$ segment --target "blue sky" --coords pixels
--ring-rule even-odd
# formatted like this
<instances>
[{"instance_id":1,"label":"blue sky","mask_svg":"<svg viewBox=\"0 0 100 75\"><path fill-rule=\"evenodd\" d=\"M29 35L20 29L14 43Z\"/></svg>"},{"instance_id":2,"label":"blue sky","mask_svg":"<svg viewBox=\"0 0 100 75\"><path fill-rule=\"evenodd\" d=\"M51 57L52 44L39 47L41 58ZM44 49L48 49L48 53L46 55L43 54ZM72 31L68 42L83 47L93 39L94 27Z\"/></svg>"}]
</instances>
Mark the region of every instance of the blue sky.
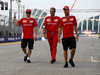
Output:
<instances>
[{"instance_id":1,"label":"blue sky","mask_svg":"<svg viewBox=\"0 0 100 75\"><path fill-rule=\"evenodd\" d=\"M71 7L75 0L20 0L22 1L21 4L26 6L24 7L26 8L39 7L41 8L48 9L51 7L54 7L58 9L62 9L65 5L68 5L71 9ZM77 0L76 5L75 3L74 9L100 9L100 0ZM9 12L7 11L1 11L0 9L0 14L6 15L5 14L9 15ZM17 7L16 1L13 1L13 9L17 9L18 5ZM11 0L1 0L5 2L8 1L8 2Z\"/></svg>"}]
</instances>

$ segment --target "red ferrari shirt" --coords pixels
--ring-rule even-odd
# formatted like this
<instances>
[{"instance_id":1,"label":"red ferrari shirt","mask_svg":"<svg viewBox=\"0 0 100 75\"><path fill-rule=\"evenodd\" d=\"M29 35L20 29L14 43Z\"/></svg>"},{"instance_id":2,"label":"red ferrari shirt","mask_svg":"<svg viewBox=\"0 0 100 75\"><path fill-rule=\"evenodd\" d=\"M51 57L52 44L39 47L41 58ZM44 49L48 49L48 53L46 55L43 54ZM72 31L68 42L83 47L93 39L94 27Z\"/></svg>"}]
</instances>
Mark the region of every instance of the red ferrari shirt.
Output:
<instances>
[{"instance_id":1,"label":"red ferrari shirt","mask_svg":"<svg viewBox=\"0 0 100 75\"><path fill-rule=\"evenodd\" d=\"M56 16L52 17L50 16L47 16L45 19L43 28L44 27L45 27L47 31L52 32L58 32L58 28L60 20L60 17Z\"/></svg>"},{"instance_id":2,"label":"red ferrari shirt","mask_svg":"<svg viewBox=\"0 0 100 75\"><path fill-rule=\"evenodd\" d=\"M37 25L36 20L33 18L23 18L17 23L20 25L22 25L22 39L33 39L33 27L36 27Z\"/></svg>"},{"instance_id":3,"label":"red ferrari shirt","mask_svg":"<svg viewBox=\"0 0 100 75\"><path fill-rule=\"evenodd\" d=\"M77 21L75 17L76 16L70 16L67 18L68 17L63 17L61 18L59 27L62 27L63 29L63 38L74 37L73 27L76 25L77 25Z\"/></svg>"}]
</instances>

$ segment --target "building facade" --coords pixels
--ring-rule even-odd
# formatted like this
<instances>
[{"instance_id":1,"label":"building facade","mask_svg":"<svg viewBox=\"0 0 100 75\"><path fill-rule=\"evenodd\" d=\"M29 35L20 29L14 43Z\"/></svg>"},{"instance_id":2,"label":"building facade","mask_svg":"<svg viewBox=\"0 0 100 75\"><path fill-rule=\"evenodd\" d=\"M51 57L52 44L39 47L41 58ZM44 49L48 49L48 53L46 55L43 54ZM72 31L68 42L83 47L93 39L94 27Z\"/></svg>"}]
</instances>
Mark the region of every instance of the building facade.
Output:
<instances>
[{"instance_id":1,"label":"building facade","mask_svg":"<svg viewBox=\"0 0 100 75\"><path fill-rule=\"evenodd\" d=\"M94 31L99 34L100 34L100 15L96 15L98 16L93 16L88 18L88 19L81 20L78 25L78 30L81 31Z\"/></svg>"},{"instance_id":2,"label":"building facade","mask_svg":"<svg viewBox=\"0 0 100 75\"><path fill-rule=\"evenodd\" d=\"M46 11L46 10L38 8L33 8L32 11L32 17L35 18L36 22L37 20L38 26L38 33L41 33L42 32L44 20L45 18L48 14Z\"/></svg>"}]
</instances>

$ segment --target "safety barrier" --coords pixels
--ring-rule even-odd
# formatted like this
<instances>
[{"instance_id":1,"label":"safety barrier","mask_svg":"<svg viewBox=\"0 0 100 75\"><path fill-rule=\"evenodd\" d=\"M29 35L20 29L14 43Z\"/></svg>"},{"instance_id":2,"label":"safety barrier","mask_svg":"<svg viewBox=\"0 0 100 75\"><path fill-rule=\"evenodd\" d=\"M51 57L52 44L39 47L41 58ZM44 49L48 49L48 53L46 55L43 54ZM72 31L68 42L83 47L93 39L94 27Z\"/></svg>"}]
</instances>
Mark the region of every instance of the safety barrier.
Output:
<instances>
[{"instance_id":1,"label":"safety barrier","mask_svg":"<svg viewBox=\"0 0 100 75\"><path fill-rule=\"evenodd\" d=\"M21 41L21 37L19 36L14 36L10 37L4 36L6 37L0 37L0 43L4 43L13 42ZM96 34L94 36L93 34L91 35L86 34L82 35L84 34L79 34L79 37L99 37L100 39L100 36ZM40 37L36 40L39 41L47 40L47 38L41 37ZM75 34L75 36L76 36L76 35Z\"/></svg>"},{"instance_id":2,"label":"safety barrier","mask_svg":"<svg viewBox=\"0 0 100 75\"><path fill-rule=\"evenodd\" d=\"M21 37L19 36L15 36L9 37L5 36L3 37L4 36L0 37L0 43L4 43L11 42L16 42L21 40Z\"/></svg>"},{"instance_id":3,"label":"safety barrier","mask_svg":"<svg viewBox=\"0 0 100 75\"><path fill-rule=\"evenodd\" d=\"M0 43L4 43L13 42L21 41L21 37L19 36L14 36L10 37L4 36L6 37L0 37ZM42 40L46 40L46 38L42 37L40 37L36 40L38 41Z\"/></svg>"}]
</instances>

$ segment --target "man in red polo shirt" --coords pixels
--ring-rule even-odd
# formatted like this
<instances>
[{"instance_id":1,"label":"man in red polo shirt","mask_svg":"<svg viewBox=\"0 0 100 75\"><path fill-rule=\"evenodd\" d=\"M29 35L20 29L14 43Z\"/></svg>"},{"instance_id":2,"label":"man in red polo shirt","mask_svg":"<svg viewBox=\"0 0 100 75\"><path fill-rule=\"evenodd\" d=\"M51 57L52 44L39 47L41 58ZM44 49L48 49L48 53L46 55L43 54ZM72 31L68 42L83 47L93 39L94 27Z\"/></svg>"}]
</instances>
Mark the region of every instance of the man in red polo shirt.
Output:
<instances>
[{"instance_id":1,"label":"man in red polo shirt","mask_svg":"<svg viewBox=\"0 0 100 75\"><path fill-rule=\"evenodd\" d=\"M75 53L76 45L76 41L77 39L78 42L78 32L77 25L77 21L75 17L76 16L70 16L69 13L69 8L70 7L66 6L63 8L65 15L65 17L62 17L60 21L59 29L58 34L58 40L60 43L60 35L63 28L63 34L62 43L64 51L64 55L65 63L64 67L67 68L68 67L67 58L67 53L69 51L67 51L69 47L71 51L71 56L69 62L73 68L74 66L75 68L75 65L73 61L73 60ZM76 35L76 39L75 38L74 36L73 29L75 28Z\"/></svg>"},{"instance_id":2,"label":"man in red polo shirt","mask_svg":"<svg viewBox=\"0 0 100 75\"><path fill-rule=\"evenodd\" d=\"M61 17L55 16L56 9L53 7L51 8L50 9L50 15L52 16L47 16L45 19L43 29L44 34L43 32L45 38L46 38L46 34L47 36L47 38L49 43L51 54L51 63L53 64L56 60L57 44L58 42L58 29L60 18ZM46 32L46 30L47 31L47 35Z\"/></svg>"},{"instance_id":3,"label":"man in red polo shirt","mask_svg":"<svg viewBox=\"0 0 100 75\"><path fill-rule=\"evenodd\" d=\"M21 41L21 47L25 55L25 57L24 57L24 61L27 61L27 63L31 63L31 61L30 61L30 56L31 56L32 50L33 49L34 40L36 40L37 39L37 23L36 23L36 20L34 18L31 18L31 10L29 9L26 10L26 18L23 18L19 20L19 22L17 22L17 20L16 20L16 13L14 13L15 23L16 26L22 26L22 41ZM26 48L28 43L28 48L29 50L28 50L28 53L26 52ZM33 38L33 28L34 28L34 38ZM35 39L33 40L33 39Z\"/></svg>"}]
</instances>

